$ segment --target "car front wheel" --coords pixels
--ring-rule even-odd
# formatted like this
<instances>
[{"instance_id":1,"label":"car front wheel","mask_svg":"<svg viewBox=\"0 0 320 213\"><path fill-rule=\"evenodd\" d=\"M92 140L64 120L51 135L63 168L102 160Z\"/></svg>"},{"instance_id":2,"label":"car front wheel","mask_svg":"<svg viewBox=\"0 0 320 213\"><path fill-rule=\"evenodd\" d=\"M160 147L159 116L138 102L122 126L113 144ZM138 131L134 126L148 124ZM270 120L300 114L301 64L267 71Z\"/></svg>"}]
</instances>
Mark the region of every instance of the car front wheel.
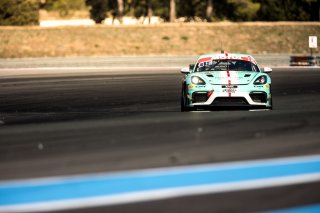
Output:
<instances>
[{"instance_id":1,"label":"car front wheel","mask_svg":"<svg viewBox=\"0 0 320 213\"><path fill-rule=\"evenodd\" d=\"M192 110L192 108L188 106L187 107L188 101L184 85L182 88L181 97L181 112L187 112Z\"/></svg>"}]
</instances>

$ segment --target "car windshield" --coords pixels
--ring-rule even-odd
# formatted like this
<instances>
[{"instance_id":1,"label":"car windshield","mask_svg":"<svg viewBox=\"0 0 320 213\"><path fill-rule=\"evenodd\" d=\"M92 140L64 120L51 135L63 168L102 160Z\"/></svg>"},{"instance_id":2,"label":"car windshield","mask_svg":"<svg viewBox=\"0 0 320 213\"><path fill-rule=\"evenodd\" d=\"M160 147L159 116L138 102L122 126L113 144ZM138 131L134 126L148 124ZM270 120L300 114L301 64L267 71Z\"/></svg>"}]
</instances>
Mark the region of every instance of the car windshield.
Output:
<instances>
[{"instance_id":1,"label":"car windshield","mask_svg":"<svg viewBox=\"0 0 320 213\"><path fill-rule=\"evenodd\" d=\"M221 60L215 60L203 62L198 63L196 67L196 72L213 71L244 71L255 72L259 72L259 67L251 62L242 60L223 59Z\"/></svg>"}]
</instances>

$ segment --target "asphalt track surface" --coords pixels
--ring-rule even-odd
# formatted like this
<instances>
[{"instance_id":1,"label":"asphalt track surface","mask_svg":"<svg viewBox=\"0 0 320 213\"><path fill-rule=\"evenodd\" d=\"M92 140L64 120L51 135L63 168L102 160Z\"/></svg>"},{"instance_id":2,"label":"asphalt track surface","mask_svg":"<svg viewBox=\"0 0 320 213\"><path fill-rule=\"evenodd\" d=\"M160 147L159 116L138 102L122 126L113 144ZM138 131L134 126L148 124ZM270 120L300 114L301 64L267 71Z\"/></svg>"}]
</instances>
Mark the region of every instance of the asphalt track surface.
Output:
<instances>
[{"instance_id":1,"label":"asphalt track surface","mask_svg":"<svg viewBox=\"0 0 320 213\"><path fill-rule=\"evenodd\" d=\"M164 167L244 160L320 154L320 69L273 69L272 80L274 111L252 111L236 109L221 111L180 113L180 104L181 76L178 72L165 72L165 74L124 74L120 75L108 74L38 77L16 77L0 79L0 180L6 180L63 175ZM277 209L312 204L320 202L320 182L281 187L185 197L157 201L70 211L64 212L245 212Z\"/></svg>"}]
</instances>

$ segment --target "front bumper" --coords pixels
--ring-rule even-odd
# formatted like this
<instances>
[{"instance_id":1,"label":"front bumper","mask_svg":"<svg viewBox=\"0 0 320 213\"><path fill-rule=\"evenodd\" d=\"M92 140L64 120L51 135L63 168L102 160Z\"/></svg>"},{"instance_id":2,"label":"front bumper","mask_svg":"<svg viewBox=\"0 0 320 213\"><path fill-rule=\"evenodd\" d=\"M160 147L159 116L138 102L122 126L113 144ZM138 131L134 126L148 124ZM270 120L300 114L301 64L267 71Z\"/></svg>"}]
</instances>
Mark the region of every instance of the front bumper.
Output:
<instances>
[{"instance_id":1,"label":"front bumper","mask_svg":"<svg viewBox=\"0 0 320 213\"><path fill-rule=\"evenodd\" d=\"M194 107L217 106L221 107L228 106L236 107L241 106L270 107L272 107L270 85L266 85L257 87L248 85L237 85L237 92L229 93L225 91L222 91L222 85L216 85L212 87L204 89L205 88L197 89L195 86L194 89L188 91L189 106Z\"/></svg>"},{"instance_id":2,"label":"front bumper","mask_svg":"<svg viewBox=\"0 0 320 213\"><path fill-rule=\"evenodd\" d=\"M195 102L191 104L194 106L200 106L204 105L211 106L244 106L248 105L264 106L268 106L267 100L265 103L257 102L255 102L250 95L250 93L246 92L242 92L240 93L232 94L230 97L227 93L227 95L224 93L213 93L206 101L202 102ZM251 94L261 94L266 95L265 93L261 93L256 92Z\"/></svg>"}]
</instances>

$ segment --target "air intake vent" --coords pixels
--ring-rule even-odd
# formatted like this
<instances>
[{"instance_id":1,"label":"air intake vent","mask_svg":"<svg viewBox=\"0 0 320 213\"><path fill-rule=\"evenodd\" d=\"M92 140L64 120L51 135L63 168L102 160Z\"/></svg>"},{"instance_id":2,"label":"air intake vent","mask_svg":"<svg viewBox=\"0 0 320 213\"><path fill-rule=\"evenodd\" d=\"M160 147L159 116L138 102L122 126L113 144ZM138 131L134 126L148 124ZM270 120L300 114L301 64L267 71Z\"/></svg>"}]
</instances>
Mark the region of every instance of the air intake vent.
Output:
<instances>
[{"instance_id":1,"label":"air intake vent","mask_svg":"<svg viewBox=\"0 0 320 213\"><path fill-rule=\"evenodd\" d=\"M252 100L253 101L259 103L266 103L267 101L267 94L263 92L258 92L260 93L251 93L250 96Z\"/></svg>"},{"instance_id":2,"label":"air intake vent","mask_svg":"<svg viewBox=\"0 0 320 213\"><path fill-rule=\"evenodd\" d=\"M239 97L220 97L216 98L212 104L212 105L217 106L244 106L248 105L248 103L245 98Z\"/></svg>"},{"instance_id":3,"label":"air intake vent","mask_svg":"<svg viewBox=\"0 0 320 213\"><path fill-rule=\"evenodd\" d=\"M192 97L193 103L202 103L207 101L208 100L207 93L201 92L203 93L197 92L196 92L192 94Z\"/></svg>"}]
</instances>

